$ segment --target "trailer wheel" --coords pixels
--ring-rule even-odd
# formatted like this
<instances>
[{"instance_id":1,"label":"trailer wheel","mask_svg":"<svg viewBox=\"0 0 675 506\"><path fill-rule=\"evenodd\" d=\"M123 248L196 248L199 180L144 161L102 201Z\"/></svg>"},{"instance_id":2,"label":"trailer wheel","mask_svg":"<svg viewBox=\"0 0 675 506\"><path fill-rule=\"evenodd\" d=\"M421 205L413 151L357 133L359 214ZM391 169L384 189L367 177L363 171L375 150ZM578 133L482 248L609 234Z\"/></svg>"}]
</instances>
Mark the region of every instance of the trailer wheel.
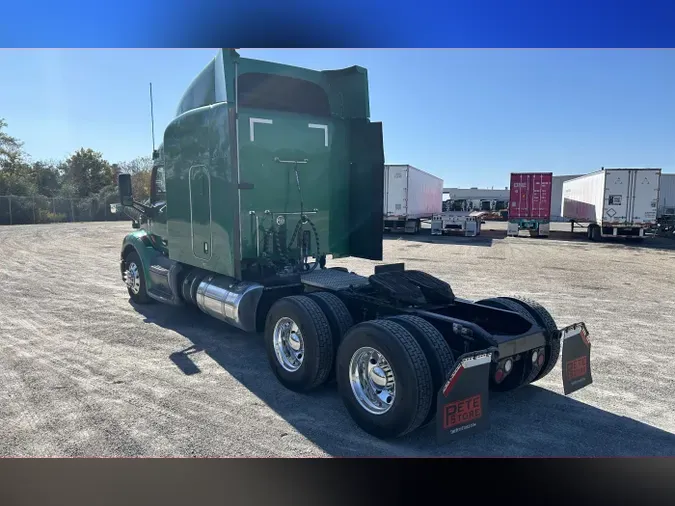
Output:
<instances>
[{"instance_id":1,"label":"trailer wheel","mask_svg":"<svg viewBox=\"0 0 675 506\"><path fill-rule=\"evenodd\" d=\"M429 322L420 317L412 315L399 315L388 319L397 323L404 327L415 338L422 349L429 365L432 379L432 391L435 393L440 390L452 371L455 362L452 351L440 332ZM432 421L436 414L436 403L432 402L429 412L423 422L422 426L426 425Z\"/></svg>"},{"instance_id":2,"label":"trailer wheel","mask_svg":"<svg viewBox=\"0 0 675 506\"><path fill-rule=\"evenodd\" d=\"M125 258L125 270L124 274L125 282L130 297L136 304L147 304L153 301L147 294L146 283L142 263L138 254L136 251L130 251Z\"/></svg>"},{"instance_id":3,"label":"trailer wheel","mask_svg":"<svg viewBox=\"0 0 675 506\"><path fill-rule=\"evenodd\" d=\"M336 361L336 373L339 392L348 411L355 422L366 432L378 438L385 439L400 437L420 427L426 418L434 399L432 375L423 350L411 333L398 323L388 320L373 320L357 324L348 331L339 348Z\"/></svg>"},{"instance_id":4,"label":"trailer wheel","mask_svg":"<svg viewBox=\"0 0 675 506\"><path fill-rule=\"evenodd\" d=\"M521 359L514 362L513 369L505 379L501 383L497 383L491 374L490 381L490 389L497 392L504 392L514 390L527 384L529 372L526 368L527 361ZM504 297L498 297L481 300L476 303L515 312L533 324L538 324L533 316L517 302Z\"/></svg>"},{"instance_id":5,"label":"trailer wheel","mask_svg":"<svg viewBox=\"0 0 675 506\"><path fill-rule=\"evenodd\" d=\"M523 307L530 313L537 323L543 327L547 334L548 343L545 348L545 360L544 365L541 371L531 382L537 381L549 374L556 364L559 358L561 349L560 337L558 334L558 328L551 314L540 304L535 301L524 297L516 296L510 298Z\"/></svg>"},{"instance_id":6,"label":"trailer wheel","mask_svg":"<svg viewBox=\"0 0 675 506\"><path fill-rule=\"evenodd\" d=\"M601 230L600 226L593 224L594 225L589 225L587 231L589 241L590 240L595 242L600 241L601 237Z\"/></svg>"},{"instance_id":7,"label":"trailer wheel","mask_svg":"<svg viewBox=\"0 0 675 506\"><path fill-rule=\"evenodd\" d=\"M316 388L326 381L333 365L334 351L332 336L328 320L316 302L305 296L289 296L280 299L273 304L267 315L264 336L266 351L273 372L281 384L292 391L305 392Z\"/></svg>"}]
</instances>

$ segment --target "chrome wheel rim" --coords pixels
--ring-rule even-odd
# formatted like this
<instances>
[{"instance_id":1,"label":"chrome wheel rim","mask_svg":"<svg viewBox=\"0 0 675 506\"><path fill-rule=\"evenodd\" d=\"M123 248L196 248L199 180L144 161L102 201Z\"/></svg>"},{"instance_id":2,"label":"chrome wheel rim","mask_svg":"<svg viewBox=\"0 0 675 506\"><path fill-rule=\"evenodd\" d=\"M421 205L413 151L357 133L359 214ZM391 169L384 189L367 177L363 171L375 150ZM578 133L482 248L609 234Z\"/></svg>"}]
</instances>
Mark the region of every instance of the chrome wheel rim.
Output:
<instances>
[{"instance_id":1,"label":"chrome wheel rim","mask_svg":"<svg viewBox=\"0 0 675 506\"><path fill-rule=\"evenodd\" d=\"M381 352L371 347L362 347L353 354L349 366L349 375L350 383L354 396L361 407L368 412L375 415L381 415L391 410L396 394L396 383L394 373L389 363Z\"/></svg>"},{"instance_id":2,"label":"chrome wheel rim","mask_svg":"<svg viewBox=\"0 0 675 506\"><path fill-rule=\"evenodd\" d=\"M278 362L284 369L290 372L295 372L301 367L304 357L304 341L298 325L290 317L282 317L277 322L274 328L273 335L273 341L275 354Z\"/></svg>"},{"instance_id":3,"label":"chrome wheel rim","mask_svg":"<svg viewBox=\"0 0 675 506\"><path fill-rule=\"evenodd\" d=\"M127 286L134 294L138 294L140 291L140 275L138 267L134 262L131 262L125 272L125 282Z\"/></svg>"}]
</instances>

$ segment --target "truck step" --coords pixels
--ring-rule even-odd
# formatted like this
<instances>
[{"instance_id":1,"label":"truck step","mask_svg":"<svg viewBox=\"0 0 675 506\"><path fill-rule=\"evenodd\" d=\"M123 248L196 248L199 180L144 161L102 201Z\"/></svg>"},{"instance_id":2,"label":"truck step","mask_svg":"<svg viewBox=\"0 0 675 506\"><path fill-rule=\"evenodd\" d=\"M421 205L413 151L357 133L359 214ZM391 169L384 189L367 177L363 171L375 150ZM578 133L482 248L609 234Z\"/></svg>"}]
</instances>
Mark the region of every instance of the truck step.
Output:
<instances>
[{"instance_id":1,"label":"truck step","mask_svg":"<svg viewBox=\"0 0 675 506\"><path fill-rule=\"evenodd\" d=\"M171 292L167 291L161 287L153 287L148 290L148 295L152 298L166 304L175 305L182 305L179 299L175 298Z\"/></svg>"},{"instance_id":2,"label":"truck step","mask_svg":"<svg viewBox=\"0 0 675 506\"><path fill-rule=\"evenodd\" d=\"M171 270L163 266L155 264L150 266L149 271L151 286L148 290L148 295L154 299L167 304L178 306L183 304L180 295L173 293L169 278Z\"/></svg>"},{"instance_id":3,"label":"truck step","mask_svg":"<svg viewBox=\"0 0 675 506\"><path fill-rule=\"evenodd\" d=\"M169 274L169 270L159 265L151 265L149 269L149 275L152 286L157 288L161 290L171 292L168 278Z\"/></svg>"},{"instance_id":4,"label":"truck step","mask_svg":"<svg viewBox=\"0 0 675 506\"><path fill-rule=\"evenodd\" d=\"M154 274L168 278L169 269L166 268L160 265L151 265L149 269L150 272Z\"/></svg>"},{"instance_id":5,"label":"truck step","mask_svg":"<svg viewBox=\"0 0 675 506\"><path fill-rule=\"evenodd\" d=\"M151 286L148 290L148 295L156 300L173 305L182 305L180 297L172 291L169 278L170 270L163 266L156 264L150 266L149 271Z\"/></svg>"}]
</instances>

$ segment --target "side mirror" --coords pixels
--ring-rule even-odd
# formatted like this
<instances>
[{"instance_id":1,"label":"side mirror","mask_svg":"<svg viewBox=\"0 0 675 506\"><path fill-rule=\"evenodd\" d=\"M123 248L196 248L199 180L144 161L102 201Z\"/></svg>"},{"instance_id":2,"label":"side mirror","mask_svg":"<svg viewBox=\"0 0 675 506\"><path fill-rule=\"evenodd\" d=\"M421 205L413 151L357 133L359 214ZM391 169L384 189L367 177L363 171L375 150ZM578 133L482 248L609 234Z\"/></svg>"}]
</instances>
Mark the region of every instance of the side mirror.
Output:
<instances>
[{"instance_id":1,"label":"side mirror","mask_svg":"<svg viewBox=\"0 0 675 506\"><path fill-rule=\"evenodd\" d=\"M118 185L120 201L123 206L131 206L133 203L132 187L131 176L130 174L119 174L118 179Z\"/></svg>"}]
</instances>

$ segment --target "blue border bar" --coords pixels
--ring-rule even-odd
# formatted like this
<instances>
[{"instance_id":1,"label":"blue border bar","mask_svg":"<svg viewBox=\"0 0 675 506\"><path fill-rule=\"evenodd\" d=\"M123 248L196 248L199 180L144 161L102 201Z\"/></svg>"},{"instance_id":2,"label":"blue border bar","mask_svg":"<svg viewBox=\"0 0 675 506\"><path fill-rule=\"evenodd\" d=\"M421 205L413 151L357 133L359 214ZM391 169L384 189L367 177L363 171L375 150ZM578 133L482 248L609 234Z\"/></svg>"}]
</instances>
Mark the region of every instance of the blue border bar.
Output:
<instances>
[{"instance_id":1,"label":"blue border bar","mask_svg":"<svg viewBox=\"0 0 675 506\"><path fill-rule=\"evenodd\" d=\"M197 0L154 0L143 3L124 0L108 4L97 3L47 2L43 0L31 3L9 2L4 5L0 23L0 46L5 47L319 47L560 47L570 48L601 47L675 47L675 2L664 0L584 0L448 0L405 2L394 0L344 0L340 2L309 1Z\"/></svg>"}]
</instances>

